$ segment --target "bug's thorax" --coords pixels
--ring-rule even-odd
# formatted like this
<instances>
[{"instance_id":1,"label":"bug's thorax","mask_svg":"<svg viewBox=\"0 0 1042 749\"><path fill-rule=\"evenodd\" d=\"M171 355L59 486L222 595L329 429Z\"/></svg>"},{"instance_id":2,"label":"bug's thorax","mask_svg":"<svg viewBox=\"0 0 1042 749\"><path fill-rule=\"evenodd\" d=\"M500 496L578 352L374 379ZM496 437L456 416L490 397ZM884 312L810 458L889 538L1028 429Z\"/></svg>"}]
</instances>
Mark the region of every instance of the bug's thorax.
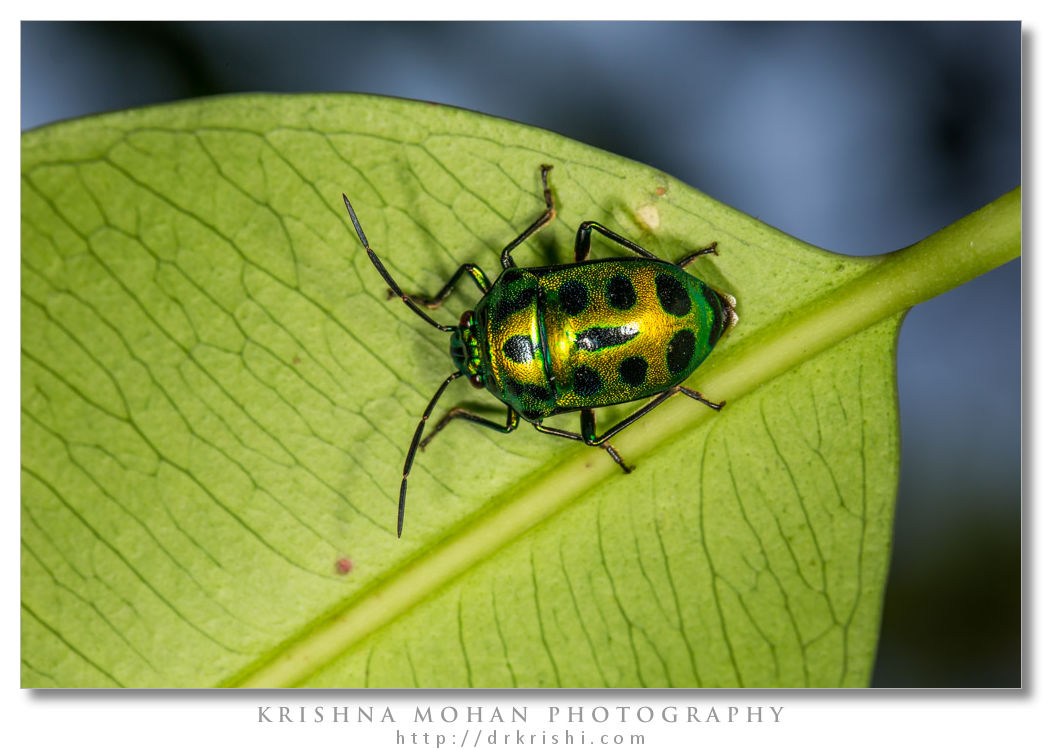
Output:
<instances>
[{"instance_id":1,"label":"bug's thorax","mask_svg":"<svg viewBox=\"0 0 1042 749\"><path fill-rule=\"evenodd\" d=\"M546 343L546 334L542 318L543 299L538 277L525 268L511 268L504 271L486 295L475 305L474 316L481 359L481 374L488 391L512 408L525 420L537 422L556 411L555 391Z\"/></svg>"}]
</instances>

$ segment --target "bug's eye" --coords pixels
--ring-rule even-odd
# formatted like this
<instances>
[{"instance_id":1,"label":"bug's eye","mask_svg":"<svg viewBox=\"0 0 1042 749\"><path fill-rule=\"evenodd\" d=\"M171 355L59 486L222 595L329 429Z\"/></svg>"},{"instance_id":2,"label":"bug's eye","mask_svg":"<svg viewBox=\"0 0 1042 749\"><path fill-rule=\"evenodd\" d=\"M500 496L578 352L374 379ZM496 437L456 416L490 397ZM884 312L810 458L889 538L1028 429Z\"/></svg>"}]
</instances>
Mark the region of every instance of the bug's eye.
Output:
<instances>
[{"instance_id":1,"label":"bug's eye","mask_svg":"<svg viewBox=\"0 0 1042 749\"><path fill-rule=\"evenodd\" d=\"M481 376L476 374L469 377L469 380L472 386L478 389L483 389L484 385Z\"/></svg>"},{"instance_id":2,"label":"bug's eye","mask_svg":"<svg viewBox=\"0 0 1042 749\"><path fill-rule=\"evenodd\" d=\"M473 318L473 312L469 310L463 313L460 319L459 327L462 331L470 326Z\"/></svg>"}]
</instances>

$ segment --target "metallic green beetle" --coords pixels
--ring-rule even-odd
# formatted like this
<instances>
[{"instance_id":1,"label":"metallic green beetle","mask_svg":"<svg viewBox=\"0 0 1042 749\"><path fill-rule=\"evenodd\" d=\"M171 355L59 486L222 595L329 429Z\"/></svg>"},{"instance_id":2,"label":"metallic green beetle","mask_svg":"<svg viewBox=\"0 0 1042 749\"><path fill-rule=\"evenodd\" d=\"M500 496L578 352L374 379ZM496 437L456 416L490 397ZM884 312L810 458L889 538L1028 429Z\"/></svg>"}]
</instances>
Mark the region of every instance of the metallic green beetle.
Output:
<instances>
[{"instance_id":1,"label":"metallic green beetle","mask_svg":"<svg viewBox=\"0 0 1042 749\"><path fill-rule=\"evenodd\" d=\"M397 531L401 537L408 477L418 448L422 450L451 419L462 418L505 433L518 427L519 417L531 422L538 431L604 448L627 474L631 470L608 440L678 392L717 410L723 407L681 384L708 355L723 334L737 322L735 299L712 288L683 269L702 254L717 254L715 242L671 264L594 221L582 222L575 237L575 264L517 268L510 253L557 215L546 175L552 167L544 165L541 172L546 212L501 251L503 271L493 284L478 266L464 263L432 299L403 293L370 247L347 195L342 196L359 239L391 291L429 324L451 334L450 352L457 369L440 386L420 418L406 457L400 490ZM437 401L451 381L466 375L475 387L485 388L507 406L506 423L501 425L459 407L451 408L422 442L423 429ZM420 308L437 309L464 275L469 275L484 295L456 326L439 325ZM593 409L651 397L651 401L598 436ZM588 261L592 229L640 256ZM581 411L581 434L542 425L543 418L576 410Z\"/></svg>"}]
</instances>

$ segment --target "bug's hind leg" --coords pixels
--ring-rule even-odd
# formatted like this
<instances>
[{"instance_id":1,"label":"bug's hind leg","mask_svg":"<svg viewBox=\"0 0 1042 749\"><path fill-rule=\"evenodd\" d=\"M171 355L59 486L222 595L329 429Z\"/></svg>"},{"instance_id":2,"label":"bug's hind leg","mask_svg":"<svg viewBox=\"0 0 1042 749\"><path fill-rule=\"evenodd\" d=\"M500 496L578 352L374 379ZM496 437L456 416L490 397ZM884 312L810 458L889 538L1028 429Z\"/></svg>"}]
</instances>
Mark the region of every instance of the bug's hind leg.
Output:
<instances>
[{"instance_id":1,"label":"bug's hind leg","mask_svg":"<svg viewBox=\"0 0 1042 749\"><path fill-rule=\"evenodd\" d=\"M717 246L717 242L714 241L705 247L688 255L677 261L676 265L683 268L698 258L704 255L711 254L718 255Z\"/></svg>"},{"instance_id":2,"label":"bug's hind leg","mask_svg":"<svg viewBox=\"0 0 1042 749\"><path fill-rule=\"evenodd\" d=\"M518 427L519 417L516 411L508 407L506 423L501 425L479 415L473 413L461 407L454 407L447 412L432 429L429 435L419 443L419 449L424 450L434 437L453 419L461 418L502 433L508 433L513 431Z\"/></svg>"},{"instance_id":3,"label":"bug's hind leg","mask_svg":"<svg viewBox=\"0 0 1042 749\"><path fill-rule=\"evenodd\" d=\"M548 186L547 177L548 172L552 169L552 165L541 165L541 178L546 209L538 219L501 251L501 263L504 268L513 268L515 264L511 256L512 251L540 229L549 223L556 215L556 210L552 194Z\"/></svg>"},{"instance_id":4,"label":"bug's hind leg","mask_svg":"<svg viewBox=\"0 0 1042 749\"><path fill-rule=\"evenodd\" d=\"M585 441L582 435L572 432L551 427L547 427L540 423L535 423L534 426L536 430L542 433L561 437L578 441ZM605 450L622 469L627 474L632 472L632 468L626 464L623 458L607 440L605 440L596 446Z\"/></svg>"},{"instance_id":5,"label":"bug's hind leg","mask_svg":"<svg viewBox=\"0 0 1042 749\"><path fill-rule=\"evenodd\" d=\"M648 414L652 410L677 393L682 393L717 411L721 410L725 402L714 402L705 398L698 392L680 385L676 385L653 398L651 401L610 428L602 435L596 435L596 417L593 409L582 409L581 416L582 439L585 443L592 446L602 446L609 439Z\"/></svg>"},{"instance_id":6,"label":"bug's hind leg","mask_svg":"<svg viewBox=\"0 0 1042 749\"><path fill-rule=\"evenodd\" d=\"M677 385L676 389L703 404L717 411L720 411L726 403L726 401L714 402L705 398L698 392L682 386Z\"/></svg>"}]
</instances>

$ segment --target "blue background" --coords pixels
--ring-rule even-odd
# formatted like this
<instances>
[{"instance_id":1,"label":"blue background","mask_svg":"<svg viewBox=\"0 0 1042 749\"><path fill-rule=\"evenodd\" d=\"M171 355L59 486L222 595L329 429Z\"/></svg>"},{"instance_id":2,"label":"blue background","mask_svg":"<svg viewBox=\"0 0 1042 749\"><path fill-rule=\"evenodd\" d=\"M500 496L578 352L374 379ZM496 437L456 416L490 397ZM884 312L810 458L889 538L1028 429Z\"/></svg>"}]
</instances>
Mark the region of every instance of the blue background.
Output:
<instances>
[{"instance_id":1,"label":"blue background","mask_svg":"<svg viewBox=\"0 0 1042 749\"><path fill-rule=\"evenodd\" d=\"M540 126L659 168L710 195L814 245L849 254L877 254L912 244L1021 183L1021 29L1018 23L851 24L643 23L305 23L293 24L221 23L27 23L22 26L22 129L92 113L200 96L245 91L359 91L436 101ZM902 422L902 464L892 560L874 686L1018 686L1020 682L1020 413L1020 260L911 310L900 336L898 364Z\"/></svg>"}]
</instances>

